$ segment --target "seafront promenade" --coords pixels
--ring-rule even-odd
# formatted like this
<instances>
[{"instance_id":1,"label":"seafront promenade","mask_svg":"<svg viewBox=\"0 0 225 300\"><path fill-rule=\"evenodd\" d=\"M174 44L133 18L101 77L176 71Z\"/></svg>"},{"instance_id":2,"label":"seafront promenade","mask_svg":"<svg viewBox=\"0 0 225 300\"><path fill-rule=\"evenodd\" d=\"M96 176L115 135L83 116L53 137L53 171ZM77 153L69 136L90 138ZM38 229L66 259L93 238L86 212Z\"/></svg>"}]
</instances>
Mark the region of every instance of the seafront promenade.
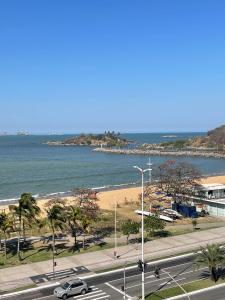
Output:
<instances>
[{"instance_id":1,"label":"seafront promenade","mask_svg":"<svg viewBox=\"0 0 225 300\"><path fill-rule=\"evenodd\" d=\"M93 149L93 151L98 152L100 152L112 154L117 154L134 155L138 155L159 156L174 156L178 157L182 156L189 157L197 157L212 158L225 159L225 153L214 152L198 151L180 150L172 151L168 150L150 149L116 149L101 147L103 148L97 148Z\"/></svg>"},{"instance_id":2,"label":"seafront promenade","mask_svg":"<svg viewBox=\"0 0 225 300\"><path fill-rule=\"evenodd\" d=\"M158 259L165 257L174 256L185 252L198 250L200 246L204 246L209 243L225 243L225 227L221 227L219 228L215 228L202 231L196 231L192 233L185 234L178 236L162 238L145 243L145 256L147 261ZM118 247L118 252L119 258L115 261L113 254L114 249L107 249L98 251L79 254L72 256L56 259L57 265L55 271L58 272L61 270L83 266L89 270L90 274L96 271L113 268L117 266L122 266L126 263L136 263L140 259L141 249L141 244L129 244L129 245ZM0 292L2 292L23 286L28 285L33 283L31 277L52 272L52 260L1 269L0 276Z\"/></svg>"}]
</instances>

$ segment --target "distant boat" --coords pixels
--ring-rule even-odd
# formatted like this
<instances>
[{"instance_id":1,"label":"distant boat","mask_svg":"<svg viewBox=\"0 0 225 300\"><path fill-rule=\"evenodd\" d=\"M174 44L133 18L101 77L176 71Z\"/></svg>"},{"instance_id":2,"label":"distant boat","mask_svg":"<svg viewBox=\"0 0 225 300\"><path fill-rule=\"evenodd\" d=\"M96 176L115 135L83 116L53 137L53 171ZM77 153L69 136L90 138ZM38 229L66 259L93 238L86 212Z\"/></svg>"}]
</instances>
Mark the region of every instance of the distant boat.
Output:
<instances>
[{"instance_id":1,"label":"distant boat","mask_svg":"<svg viewBox=\"0 0 225 300\"><path fill-rule=\"evenodd\" d=\"M17 131L17 135L24 136L28 136L30 134L27 132L23 131L19 131L18 133Z\"/></svg>"},{"instance_id":2,"label":"distant boat","mask_svg":"<svg viewBox=\"0 0 225 300\"><path fill-rule=\"evenodd\" d=\"M177 138L179 136L175 135L165 135L161 137L165 138Z\"/></svg>"}]
</instances>

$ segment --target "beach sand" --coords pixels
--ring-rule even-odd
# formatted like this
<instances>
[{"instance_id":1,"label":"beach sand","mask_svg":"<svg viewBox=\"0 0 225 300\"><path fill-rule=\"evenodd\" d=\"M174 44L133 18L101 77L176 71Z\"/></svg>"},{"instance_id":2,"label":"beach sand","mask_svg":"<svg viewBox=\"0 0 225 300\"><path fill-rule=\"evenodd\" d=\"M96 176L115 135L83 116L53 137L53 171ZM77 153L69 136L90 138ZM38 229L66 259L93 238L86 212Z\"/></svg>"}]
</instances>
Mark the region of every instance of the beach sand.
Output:
<instances>
[{"instance_id":1,"label":"beach sand","mask_svg":"<svg viewBox=\"0 0 225 300\"><path fill-rule=\"evenodd\" d=\"M98 200L99 198L98 204L101 209L109 210L113 210L114 208L115 202L122 205L126 202L134 202L138 201L138 197L141 192L141 187L130 187L132 188L127 188L109 191L105 191L101 192L98 193ZM201 179L200 183L216 183L225 184L225 177L224 175L222 176L216 176L204 178ZM38 204L42 211L44 212L46 209L45 204L51 199L38 199ZM66 200L68 204L73 202L74 198L72 197L63 197L61 198ZM1 205L1 202L0 204L0 210L5 210L7 213L8 209L8 205Z\"/></svg>"}]
</instances>

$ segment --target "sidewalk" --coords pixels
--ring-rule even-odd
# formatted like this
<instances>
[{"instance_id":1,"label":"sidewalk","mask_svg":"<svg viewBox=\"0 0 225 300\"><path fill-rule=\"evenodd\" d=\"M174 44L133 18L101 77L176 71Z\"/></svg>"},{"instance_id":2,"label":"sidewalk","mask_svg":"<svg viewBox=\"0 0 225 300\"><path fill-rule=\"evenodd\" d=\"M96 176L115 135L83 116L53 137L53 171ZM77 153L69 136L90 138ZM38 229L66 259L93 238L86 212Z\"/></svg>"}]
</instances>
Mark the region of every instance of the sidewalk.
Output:
<instances>
[{"instance_id":1,"label":"sidewalk","mask_svg":"<svg viewBox=\"0 0 225 300\"><path fill-rule=\"evenodd\" d=\"M202 231L198 231L178 236L163 238L145 243L145 259L147 260L156 259L168 256L174 256L180 253L199 249L200 246L204 246L208 243L225 243L225 227L221 227ZM125 262L135 262L140 259L141 249L141 244L132 244L124 246L118 247L118 255L120 256L115 262L113 255L114 249L109 249L79 254L72 256L56 259L57 265L54 271L58 271L73 267L84 266L92 272L106 268L110 268L121 265ZM32 276L52 272L52 260L24 265L0 269L0 291L11 289L23 285L27 285L33 283L30 278Z\"/></svg>"}]
</instances>

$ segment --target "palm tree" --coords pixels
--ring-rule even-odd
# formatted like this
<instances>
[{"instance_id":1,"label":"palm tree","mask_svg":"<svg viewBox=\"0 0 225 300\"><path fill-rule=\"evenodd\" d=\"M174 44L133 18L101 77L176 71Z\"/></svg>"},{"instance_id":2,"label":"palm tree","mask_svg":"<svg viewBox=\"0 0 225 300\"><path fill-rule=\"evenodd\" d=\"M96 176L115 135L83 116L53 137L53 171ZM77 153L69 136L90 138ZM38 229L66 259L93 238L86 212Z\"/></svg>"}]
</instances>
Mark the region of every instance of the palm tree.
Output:
<instances>
[{"instance_id":1,"label":"palm tree","mask_svg":"<svg viewBox=\"0 0 225 300\"><path fill-rule=\"evenodd\" d=\"M67 211L68 220L69 228L70 226L72 233L73 238L74 236L74 245L76 248L77 240L77 230L79 227L79 220L81 220L82 216L82 212L80 207L77 207L72 205L68 207L68 213Z\"/></svg>"},{"instance_id":2,"label":"palm tree","mask_svg":"<svg viewBox=\"0 0 225 300\"><path fill-rule=\"evenodd\" d=\"M198 251L197 256L195 260L195 265L199 268L206 265L208 266L211 280L215 281L215 283L218 279L218 275L219 267L223 265L224 265L225 261L224 255L224 251L220 246L219 244L209 244L205 247L201 247L199 253Z\"/></svg>"},{"instance_id":3,"label":"palm tree","mask_svg":"<svg viewBox=\"0 0 225 300\"><path fill-rule=\"evenodd\" d=\"M32 223L40 213L40 209L37 205L36 200L32 195L31 193L23 193L20 198L18 204L18 206L14 206L14 210L16 215L17 215L19 223L18 233L18 237L17 250L18 259L21 260L20 249L20 244L21 232L23 229L23 240L25 244L26 236L25 232L26 226L26 224L32 225Z\"/></svg>"},{"instance_id":4,"label":"palm tree","mask_svg":"<svg viewBox=\"0 0 225 300\"><path fill-rule=\"evenodd\" d=\"M85 247L85 235L89 232L90 228L91 221L89 217L85 215L82 215L81 222L81 226L83 233L83 250Z\"/></svg>"},{"instance_id":5,"label":"palm tree","mask_svg":"<svg viewBox=\"0 0 225 300\"><path fill-rule=\"evenodd\" d=\"M4 236L4 245L5 261L7 258L7 253L6 240L10 231L13 229L13 225L12 221L9 216L5 212L1 212L0 215L0 229Z\"/></svg>"},{"instance_id":6,"label":"palm tree","mask_svg":"<svg viewBox=\"0 0 225 300\"><path fill-rule=\"evenodd\" d=\"M52 231L52 246L53 254L57 253L56 252L55 249L55 233L57 229L63 230L66 226L65 222L66 222L65 214L64 209L63 207L57 204L56 204L47 210L47 220L49 224Z\"/></svg>"}]
</instances>

